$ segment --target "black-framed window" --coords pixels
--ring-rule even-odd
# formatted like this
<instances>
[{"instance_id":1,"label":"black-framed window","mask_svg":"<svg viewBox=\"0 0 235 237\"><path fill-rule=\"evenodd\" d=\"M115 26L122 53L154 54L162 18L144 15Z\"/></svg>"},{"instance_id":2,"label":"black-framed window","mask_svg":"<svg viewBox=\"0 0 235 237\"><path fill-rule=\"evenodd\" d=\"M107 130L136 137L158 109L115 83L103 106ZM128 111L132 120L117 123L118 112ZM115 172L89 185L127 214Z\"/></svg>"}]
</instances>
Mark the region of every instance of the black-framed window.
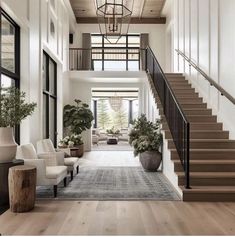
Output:
<instances>
[{"instance_id":1,"label":"black-framed window","mask_svg":"<svg viewBox=\"0 0 235 237\"><path fill-rule=\"evenodd\" d=\"M20 89L20 28L12 18L0 7L1 18L0 16L0 28L1 26L0 33L0 83L1 87L6 88L13 86ZM20 143L20 127L16 125L15 130L15 139L18 144Z\"/></svg>"},{"instance_id":2,"label":"black-framed window","mask_svg":"<svg viewBox=\"0 0 235 237\"><path fill-rule=\"evenodd\" d=\"M56 147L57 141L57 65L55 61L45 52L43 52L43 78L42 76L43 82L43 138L50 138Z\"/></svg>"},{"instance_id":3,"label":"black-framed window","mask_svg":"<svg viewBox=\"0 0 235 237\"><path fill-rule=\"evenodd\" d=\"M92 65L94 70L97 71L105 70L106 71L110 70L123 71L138 71L140 68L140 35L136 34L122 35L118 42L115 44L111 44L105 39L104 35L98 34L91 34L92 57Z\"/></svg>"}]
</instances>

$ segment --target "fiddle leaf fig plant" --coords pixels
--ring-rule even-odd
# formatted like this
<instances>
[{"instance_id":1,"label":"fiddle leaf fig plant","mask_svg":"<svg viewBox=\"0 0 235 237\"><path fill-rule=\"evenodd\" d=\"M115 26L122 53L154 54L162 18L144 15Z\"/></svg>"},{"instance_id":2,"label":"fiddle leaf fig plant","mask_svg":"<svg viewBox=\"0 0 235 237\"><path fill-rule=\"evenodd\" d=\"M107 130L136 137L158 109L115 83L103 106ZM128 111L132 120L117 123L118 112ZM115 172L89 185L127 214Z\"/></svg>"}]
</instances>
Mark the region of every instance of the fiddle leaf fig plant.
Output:
<instances>
[{"instance_id":1,"label":"fiddle leaf fig plant","mask_svg":"<svg viewBox=\"0 0 235 237\"><path fill-rule=\"evenodd\" d=\"M0 127L13 127L20 124L22 120L24 120L27 116L32 115L36 107L36 103L26 103L25 99L26 95L26 93L21 91L15 87L5 88L0 87Z\"/></svg>"},{"instance_id":2,"label":"fiddle leaf fig plant","mask_svg":"<svg viewBox=\"0 0 235 237\"><path fill-rule=\"evenodd\" d=\"M80 100L78 99L74 99L75 105L69 105L69 104L64 106L64 127L69 129L69 130L71 133L79 135L84 131L91 128L93 119L94 119L92 112L89 108L88 104L84 103Z\"/></svg>"}]
</instances>

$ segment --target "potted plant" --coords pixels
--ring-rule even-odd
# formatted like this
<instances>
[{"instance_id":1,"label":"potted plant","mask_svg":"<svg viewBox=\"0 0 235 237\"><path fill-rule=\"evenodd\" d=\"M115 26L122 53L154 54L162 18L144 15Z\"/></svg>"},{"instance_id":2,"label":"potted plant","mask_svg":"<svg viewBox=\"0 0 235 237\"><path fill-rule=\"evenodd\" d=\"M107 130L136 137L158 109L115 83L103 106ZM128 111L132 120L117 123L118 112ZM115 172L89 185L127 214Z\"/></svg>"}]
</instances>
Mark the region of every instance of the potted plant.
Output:
<instances>
[{"instance_id":1,"label":"potted plant","mask_svg":"<svg viewBox=\"0 0 235 237\"><path fill-rule=\"evenodd\" d=\"M15 126L20 124L22 120L23 120L28 116L32 114L36 106L36 103L26 103L25 98L26 94L15 87L5 88L0 87L0 163L4 163L11 162L15 157L16 153L17 145L14 138L13 131Z\"/></svg>"},{"instance_id":2,"label":"potted plant","mask_svg":"<svg viewBox=\"0 0 235 237\"><path fill-rule=\"evenodd\" d=\"M69 144L69 140L70 138L71 137L67 136L65 137L59 141L58 146L60 148L67 148Z\"/></svg>"},{"instance_id":3,"label":"potted plant","mask_svg":"<svg viewBox=\"0 0 235 237\"><path fill-rule=\"evenodd\" d=\"M114 125L111 129L108 129L106 130L107 134L113 137L117 137L121 136L120 130L116 129L115 129Z\"/></svg>"},{"instance_id":4,"label":"potted plant","mask_svg":"<svg viewBox=\"0 0 235 237\"><path fill-rule=\"evenodd\" d=\"M88 104L82 102L81 100L75 99L75 105L65 105L64 108L64 127L68 129L70 134L81 135L82 132L86 130L91 128L93 119L93 115L90 109L89 108ZM80 152L80 156L82 156L84 152L84 144L80 135L77 139L79 140L76 146L79 148Z\"/></svg>"},{"instance_id":5,"label":"potted plant","mask_svg":"<svg viewBox=\"0 0 235 237\"><path fill-rule=\"evenodd\" d=\"M64 137L65 138L61 139L58 145L59 148L70 148L77 147L79 148L77 152L76 153L78 157L82 157L84 152L83 147L83 143L81 135L72 134L72 135Z\"/></svg>"},{"instance_id":6,"label":"potted plant","mask_svg":"<svg viewBox=\"0 0 235 237\"><path fill-rule=\"evenodd\" d=\"M129 134L129 141L130 145L134 147L134 155L136 156L139 154L140 161L144 169L150 171L157 171L161 163L162 157L162 155L159 149L161 147L163 139L162 140L162 135L160 129L160 124L161 124L160 120L156 120L156 122L154 123L147 120L146 116L143 113L140 117L133 121L133 126Z\"/></svg>"}]
</instances>

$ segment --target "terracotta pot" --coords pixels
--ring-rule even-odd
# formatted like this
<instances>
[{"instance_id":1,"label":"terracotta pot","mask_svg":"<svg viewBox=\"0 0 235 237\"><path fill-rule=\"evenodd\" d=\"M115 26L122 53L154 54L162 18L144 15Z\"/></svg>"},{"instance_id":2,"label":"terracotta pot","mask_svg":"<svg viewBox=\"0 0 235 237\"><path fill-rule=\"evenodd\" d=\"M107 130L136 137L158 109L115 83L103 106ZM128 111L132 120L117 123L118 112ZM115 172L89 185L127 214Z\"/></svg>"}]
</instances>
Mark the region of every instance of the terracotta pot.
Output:
<instances>
[{"instance_id":1,"label":"terracotta pot","mask_svg":"<svg viewBox=\"0 0 235 237\"><path fill-rule=\"evenodd\" d=\"M15 159L17 147L17 145L14 138L13 132L13 128L9 127L0 127L0 163L6 163L10 162L14 159Z\"/></svg>"},{"instance_id":2,"label":"terracotta pot","mask_svg":"<svg viewBox=\"0 0 235 237\"><path fill-rule=\"evenodd\" d=\"M79 145L77 147L79 148L78 153L77 153L79 158L83 156L84 152L84 144Z\"/></svg>"},{"instance_id":3,"label":"terracotta pot","mask_svg":"<svg viewBox=\"0 0 235 237\"><path fill-rule=\"evenodd\" d=\"M160 152L156 151L148 151L144 152L139 155L139 159L144 169L148 171L157 171L161 163L162 159L162 154Z\"/></svg>"}]
</instances>

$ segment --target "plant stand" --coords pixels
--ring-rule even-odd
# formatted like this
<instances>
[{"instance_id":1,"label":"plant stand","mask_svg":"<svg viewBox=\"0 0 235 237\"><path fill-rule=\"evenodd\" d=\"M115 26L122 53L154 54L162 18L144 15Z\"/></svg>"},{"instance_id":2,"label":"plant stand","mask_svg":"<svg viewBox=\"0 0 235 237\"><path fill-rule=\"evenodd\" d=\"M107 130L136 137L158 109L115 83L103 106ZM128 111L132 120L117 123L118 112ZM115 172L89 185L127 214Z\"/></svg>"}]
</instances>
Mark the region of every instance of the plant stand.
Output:
<instances>
[{"instance_id":1,"label":"plant stand","mask_svg":"<svg viewBox=\"0 0 235 237\"><path fill-rule=\"evenodd\" d=\"M20 165L22 166L18 166L10 168L9 173L8 182L9 180L9 190L10 210L13 212L19 213L23 212L27 212L33 209L35 204L36 192L36 167L32 166L24 165Z\"/></svg>"},{"instance_id":2,"label":"plant stand","mask_svg":"<svg viewBox=\"0 0 235 237\"><path fill-rule=\"evenodd\" d=\"M16 159L11 162L5 163L0 163L0 209L4 210L9 208L9 195L8 180L8 176L9 170L10 168L16 166L25 164L23 160Z\"/></svg>"},{"instance_id":3,"label":"plant stand","mask_svg":"<svg viewBox=\"0 0 235 237\"><path fill-rule=\"evenodd\" d=\"M72 147L74 148L69 148L70 150L70 155L73 157L79 157L79 148L77 147Z\"/></svg>"}]
</instances>

